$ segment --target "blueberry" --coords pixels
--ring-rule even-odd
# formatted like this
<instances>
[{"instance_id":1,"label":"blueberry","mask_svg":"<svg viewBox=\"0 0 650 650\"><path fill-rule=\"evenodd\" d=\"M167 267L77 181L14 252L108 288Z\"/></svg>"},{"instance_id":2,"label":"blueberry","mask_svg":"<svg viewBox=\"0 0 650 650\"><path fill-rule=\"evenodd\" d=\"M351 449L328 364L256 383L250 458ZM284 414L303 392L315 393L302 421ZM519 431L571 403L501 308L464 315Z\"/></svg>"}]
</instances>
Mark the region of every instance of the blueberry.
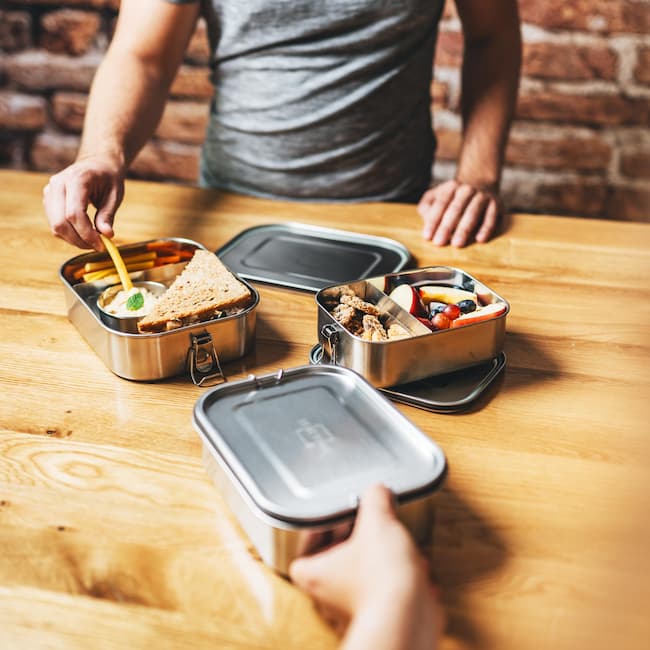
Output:
<instances>
[{"instance_id":1,"label":"blueberry","mask_svg":"<svg viewBox=\"0 0 650 650\"><path fill-rule=\"evenodd\" d=\"M477 307L476 303L472 299L467 299L459 302L457 304L461 311L461 313L469 313L475 311Z\"/></svg>"},{"instance_id":2,"label":"blueberry","mask_svg":"<svg viewBox=\"0 0 650 650\"><path fill-rule=\"evenodd\" d=\"M448 304L441 302L431 301L428 306L430 316L432 316L443 311Z\"/></svg>"}]
</instances>

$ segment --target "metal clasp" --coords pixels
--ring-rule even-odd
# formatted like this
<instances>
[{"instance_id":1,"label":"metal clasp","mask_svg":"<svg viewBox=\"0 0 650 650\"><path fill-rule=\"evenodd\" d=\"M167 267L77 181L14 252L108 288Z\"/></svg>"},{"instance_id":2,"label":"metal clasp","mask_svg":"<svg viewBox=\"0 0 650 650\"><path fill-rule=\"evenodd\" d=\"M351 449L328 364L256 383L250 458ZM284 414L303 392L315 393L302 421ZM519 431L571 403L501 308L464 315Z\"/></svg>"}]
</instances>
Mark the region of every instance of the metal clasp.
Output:
<instances>
[{"instance_id":1,"label":"metal clasp","mask_svg":"<svg viewBox=\"0 0 650 650\"><path fill-rule=\"evenodd\" d=\"M260 376L253 374L249 375L247 379L252 383L254 383L256 388L259 389L279 384L284 380L284 370L280 369L274 373Z\"/></svg>"},{"instance_id":2,"label":"metal clasp","mask_svg":"<svg viewBox=\"0 0 650 650\"><path fill-rule=\"evenodd\" d=\"M206 386L218 384L227 381L222 371L217 353L214 347L211 334L206 331L190 334L191 345L188 351L187 360L188 371L194 384L198 386Z\"/></svg>"},{"instance_id":3,"label":"metal clasp","mask_svg":"<svg viewBox=\"0 0 650 650\"><path fill-rule=\"evenodd\" d=\"M328 353L331 364L336 365L337 363L337 345L340 339L340 328L332 324L325 324L321 329L321 334L326 340L329 348Z\"/></svg>"}]
</instances>

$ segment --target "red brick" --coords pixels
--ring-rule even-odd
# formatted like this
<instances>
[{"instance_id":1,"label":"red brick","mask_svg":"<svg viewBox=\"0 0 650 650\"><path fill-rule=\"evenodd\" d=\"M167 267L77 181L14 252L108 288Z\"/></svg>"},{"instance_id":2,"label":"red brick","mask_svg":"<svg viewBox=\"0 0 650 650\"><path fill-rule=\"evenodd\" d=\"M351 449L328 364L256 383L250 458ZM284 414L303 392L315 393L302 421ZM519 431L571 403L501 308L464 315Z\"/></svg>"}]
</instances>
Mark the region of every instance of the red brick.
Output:
<instances>
[{"instance_id":1,"label":"red brick","mask_svg":"<svg viewBox=\"0 0 650 650\"><path fill-rule=\"evenodd\" d=\"M438 35L435 56L435 66L459 67L462 63L464 40L462 33L455 31L441 30Z\"/></svg>"},{"instance_id":2,"label":"red brick","mask_svg":"<svg viewBox=\"0 0 650 650\"><path fill-rule=\"evenodd\" d=\"M447 83L433 80L431 84L430 90L431 102L434 107L445 107L449 105L449 87Z\"/></svg>"},{"instance_id":3,"label":"red brick","mask_svg":"<svg viewBox=\"0 0 650 650\"><path fill-rule=\"evenodd\" d=\"M622 174L631 178L643 178L650 179L650 153L647 151L626 152L622 152L619 167Z\"/></svg>"},{"instance_id":4,"label":"red brick","mask_svg":"<svg viewBox=\"0 0 650 650\"><path fill-rule=\"evenodd\" d=\"M13 4L19 4L38 7L51 7L53 6L58 8L62 5L86 7L115 9L119 8L119 4L120 0L66 0L63 2L60 0L13 0Z\"/></svg>"},{"instance_id":5,"label":"red brick","mask_svg":"<svg viewBox=\"0 0 650 650\"><path fill-rule=\"evenodd\" d=\"M185 182L194 183L198 182L199 168L200 147L165 142L151 141L140 153L131 166L130 170L131 176L150 179L172 179Z\"/></svg>"},{"instance_id":6,"label":"red brick","mask_svg":"<svg viewBox=\"0 0 650 650\"><path fill-rule=\"evenodd\" d=\"M637 63L634 70L634 77L637 82L650 85L650 47L643 47L638 49L637 59Z\"/></svg>"},{"instance_id":7,"label":"red brick","mask_svg":"<svg viewBox=\"0 0 650 650\"><path fill-rule=\"evenodd\" d=\"M65 131L78 133L82 130L87 101L87 95L78 93L62 92L58 92L52 98L52 113L54 121L59 127Z\"/></svg>"},{"instance_id":8,"label":"red brick","mask_svg":"<svg viewBox=\"0 0 650 650\"><path fill-rule=\"evenodd\" d=\"M47 116L46 109L46 101L42 98L29 95L7 92L0 92L0 129L8 131L34 131L42 129L45 125Z\"/></svg>"},{"instance_id":9,"label":"red brick","mask_svg":"<svg viewBox=\"0 0 650 650\"><path fill-rule=\"evenodd\" d=\"M57 172L70 164L75 160L80 142L78 137L47 133L37 136L33 143L30 154L30 167L34 170L48 172Z\"/></svg>"},{"instance_id":10,"label":"red brick","mask_svg":"<svg viewBox=\"0 0 650 650\"><path fill-rule=\"evenodd\" d=\"M59 53L64 53L77 56L88 51L95 41L101 24L99 13L68 9L54 11L41 16L41 34L39 40L40 46L52 52Z\"/></svg>"},{"instance_id":11,"label":"red brick","mask_svg":"<svg viewBox=\"0 0 650 650\"><path fill-rule=\"evenodd\" d=\"M24 142L24 137L13 137L7 138L0 136L0 165L3 168L20 169L24 168L23 153L25 145Z\"/></svg>"},{"instance_id":12,"label":"red brick","mask_svg":"<svg viewBox=\"0 0 650 650\"><path fill-rule=\"evenodd\" d=\"M62 55L52 54L41 51L29 51L6 57L4 64L5 73L10 81L22 88L34 91L41 91L57 89L88 91L96 69L102 57L97 53L74 58Z\"/></svg>"},{"instance_id":13,"label":"red brick","mask_svg":"<svg viewBox=\"0 0 650 650\"><path fill-rule=\"evenodd\" d=\"M197 27L191 39L186 52L186 59L196 64L207 64L210 57L210 48L207 33L207 27L204 19L200 19L197 25Z\"/></svg>"},{"instance_id":14,"label":"red brick","mask_svg":"<svg viewBox=\"0 0 650 650\"><path fill-rule=\"evenodd\" d=\"M597 136L591 138L562 136L554 139L533 137L515 133L511 135L506 150L506 163L513 166L561 170L603 171L607 169L612 154L611 147ZM440 130L436 132L438 141L436 159L456 161L462 142L460 131Z\"/></svg>"},{"instance_id":15,"label":"red brick","mask_svg":"<svg viewBox=\"0 0 650 650\"><path fill-rule=\"evenodd\" d=\"M650 98L634 98L623 95L595 94L585 95L556 93L550 92L520 93L517 109L517 118L524 119L551 121L572 124L584 124L597 126L608 125L647 125L650 120Z\"/></svg>"},{"instance_id":16,"label":"red brick","mask_svg":"<svg viewBox=\"0 0 650 650\"><path fill-rule=\"evenodd\" d=\"M575 216L596 217L602 216L604 204L606 199L606 189L604 183L580 179L554 183L542 183L537 187L536 194L532 206L527 206L531 211L552 214ZM516 206L520 209L524 209L524 206Z\"/></svg>"},{"instance_id":17,"label":"red brick","mask_svg":"<svg viewBox=\"0 0 650 650\"><path fill-rule=\"evenodd\" d=\"M209 78L209 69L204 67L180 66L181 67L172 85L170 93L172 96L181 97L209 98L213 96L214 88Z\"/></svg>"},{"instance_id":18,"label":"red brick","mask_svg":"<svg viewBox=\"0 0 650 650\"><path fill-rule=\"evenodd\" d=\"M605 209L605 216L610 219L650 223L650 191L645 189L620 187L613 187L608 193Z\"/></svg>"},{"instance_id":19,"label":"red brick","mask_svg":"<svg viewBox=\"0 0 650 650\"><path fill-rule=\"evenodd\" d=\"M566 136L555 139L537 138L520 135L514 135L510 138L506 151L506 160L509 165L559 170L603 171L607 169L612 153L610 145L596 137L572 137Z\"/></svg>"},{"instance_id":20,"label":"red brick","mask_svg":"<svg viewBox=\"0 0 650 650\"><path fill-rule=\"evenodd\" d=\"M570 2L563 0L519 0L520 15L523 21L541 26L548 29L558 29L581 30L602 33L624 32L642 34L650 32L650 3L627 0L574 0Z\"/></svg>"},{"instance_id":21,"label":"red brick","mask_svg":"<svg viewBox=\"0 0 650 650\"><path fill-rule=\"evenodd\" d=\"M164 113L155 135L160 139L195 144L202 144L205 138L205 130L208 122L209 102L189 102L170 101L166 105Z\"/></svg>"},{"instance_id":22,"label":"red brick","mask_svg":"<svg viewBox=\"0 0 650 650\"><path fill-rule=\"evenodd\" d=\"M531 43L525 45L523 49L523 75L545 79L580 80L587 80L598 79L611 80L616 79L618 59L617 55L612 49L605 47L592 47L547 43Z\"/></svg>"},{"instance_id":23,"label":"red brick","mask_svg":"<svg viewBox=\"0 0 650 650\"><path fill-rule=\"evenodd\" d=\"M27 49L32 45L32 38L31 34L32 26L31 16L29 13L20 11L0 11L0 50L7 52L12 52Z\"/></svg>"},{"instance_id":24,"label":"red brick","mask_svg":"<svg viewBox=\"0 0 650 650\"><path fill-rule=\"evenodd\" d=\"M446 129L435 129L437 144L436 153L435 155L437 160L456 161L459 153L462 141L462 137L460 132Z\"/></svg>"}]
</instances>

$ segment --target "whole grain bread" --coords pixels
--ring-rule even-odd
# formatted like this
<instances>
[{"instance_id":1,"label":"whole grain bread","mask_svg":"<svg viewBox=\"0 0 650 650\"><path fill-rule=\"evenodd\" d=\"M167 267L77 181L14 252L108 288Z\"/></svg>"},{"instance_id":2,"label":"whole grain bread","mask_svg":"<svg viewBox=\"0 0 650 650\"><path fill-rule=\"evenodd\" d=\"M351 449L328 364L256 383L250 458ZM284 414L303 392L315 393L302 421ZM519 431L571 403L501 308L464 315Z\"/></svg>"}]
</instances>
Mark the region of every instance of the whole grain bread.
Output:
<instances>
[{"instance_id":1,"label":"whole grain bread","mask_svg":"<svg viewBox=\"0 0 650 650\"><path fill-rule=\"evenodd\" d=\"M246 307L252 299L251 291L227 269L214 253L198 248L192 258L167 290L156 302L151 312L138 322L138 328L141 333L159 332L174 329L192 323L205 321L219 316L222 311Z\"/></svg>"}]
</instances>

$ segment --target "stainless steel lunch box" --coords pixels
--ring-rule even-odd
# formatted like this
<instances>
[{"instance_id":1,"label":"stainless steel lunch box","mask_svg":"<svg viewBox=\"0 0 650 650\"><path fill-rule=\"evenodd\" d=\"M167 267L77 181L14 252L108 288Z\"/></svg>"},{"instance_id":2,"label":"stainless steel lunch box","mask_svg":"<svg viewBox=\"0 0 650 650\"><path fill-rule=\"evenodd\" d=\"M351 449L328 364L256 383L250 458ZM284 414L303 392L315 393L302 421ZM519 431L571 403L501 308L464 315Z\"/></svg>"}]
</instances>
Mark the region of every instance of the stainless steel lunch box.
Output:
<instances>
[{"instance_id":1,"label":"stainless steel lunch box","mask_svg":"<svg viewBox=\"0 0 650 650\"><path fill-rule=\"evenodd\" d=\"M345 537L350 532L360 497L369 485L381 482L395 494L397 514L420 544L430 538L433 521L434 494L443 482L446 472L446 461L442 450L407 419L385 398L355 372L337 366L301 366L275 373L220 385L205 393L194 406L193 423L203 442L203 458L206 469L264 562L282 574L287 574L292 560Z\"/></svg>"},{"instance_id":2,"label":"stainless steel lunch box","mask_svg":"<svg viewBox=\"0 0 650 650\"><path fill-rule=\"evenodd\" d=\"M89 261L97 261L107 255L94 252L74 257L63 264L59 273L64 288L68 317L88 343L111 371L127 380L154 381L187 373L196 385L208 385L224 380L221 364L241 357L248 353L254 344L257 307L259 303L259 294L251 285L240 279L249 289L253 297L252 304L240 313L159 333L143 334L130 333L111 328L100 317L96 298L109 285L104 281L82 282L73 280L72 270ZM130 273L131 279L160 282L169 286L184 267L186 261ZM173 242L188 252L204 246L189 239L170 238L159 241ZM120 247L122 255L141 250L149 242L141 242Z\"/></svg>"},{"instance_id":3,"label":"stainless steel lunch box","mask_svg":"<svg viewBox=\"0 0 650 650\"><path fill-rule=\"evenodd\" d=\"M412 333L412 337L385 341L367 341L345 329L326 308L327 296L340 285L334 285L321 289L316 295L318 310L318 339L331 363L355 370L376 387L386 387L399 385L473 366L496 358L502 351L509 308L507 301L463 270L451 267L436 266L411 270L347 284L360 298L376 305ZM507 307L502 314L491 319L452 329L430 331L413 316L388 297L389 289L405 283L416 285L426 284L462 287L477 292L485 304L500 302ZM379 290L377 285L386 287L386 292Z\"/></svg>"}]
</instances>

